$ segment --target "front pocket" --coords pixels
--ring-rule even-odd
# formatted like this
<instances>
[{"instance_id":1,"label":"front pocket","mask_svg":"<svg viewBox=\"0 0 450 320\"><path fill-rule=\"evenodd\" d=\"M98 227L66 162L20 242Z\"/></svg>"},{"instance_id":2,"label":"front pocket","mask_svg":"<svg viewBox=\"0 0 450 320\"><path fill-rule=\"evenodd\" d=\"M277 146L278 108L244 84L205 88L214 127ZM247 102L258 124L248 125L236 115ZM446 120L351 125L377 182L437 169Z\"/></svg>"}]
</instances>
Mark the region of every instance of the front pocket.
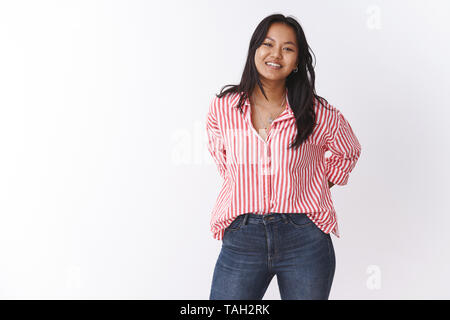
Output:
<instances>
[{"instance_id":1,"label":"front pocket","mask_svg":"<svg viewBox=\"0 0 450 320\"><path fill-rule=\"evenodd\" d=\"M242 221L244 217L244 215L238 215L227 228L228 230L235 231L239 230L242 224Z\"/></svg>"},{"instance_id":2,"label":"front pocket","mask_svg":"<svg viewBox=\"0 0 450 320\"><path fill-rule=\"evenodd\" d=\"M299 214L286 214L290 223L292 225L297 228L301 228L311 224L312 222L306 214L301 213Z\"/></svg>"}]
</instances>

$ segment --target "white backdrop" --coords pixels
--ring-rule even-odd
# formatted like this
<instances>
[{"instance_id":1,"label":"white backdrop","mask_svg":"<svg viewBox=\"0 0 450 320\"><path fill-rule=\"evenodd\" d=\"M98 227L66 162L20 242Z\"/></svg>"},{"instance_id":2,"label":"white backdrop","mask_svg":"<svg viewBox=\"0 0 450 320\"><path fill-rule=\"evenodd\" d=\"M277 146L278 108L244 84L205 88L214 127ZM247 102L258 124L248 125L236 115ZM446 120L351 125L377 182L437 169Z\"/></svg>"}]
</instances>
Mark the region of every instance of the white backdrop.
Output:
<instances>
[{"instance_id":1,"label":"white backdrop","mask_svg":"<svg viewBox=\"0 0 450 320\"><path fill-rule=\"evenodd\" d=\"M221 242L213 239L209 228L210 214L222 182L206 147L205 119L210 99L226 84L238 84L243 68L251 35L261 19L274 12L297 17L316 56L316 91L345 114L362 146L362 154L346 186L334 186L331 190L340 225L341 238L332 237L336 252L336 271L330 299L449 299L450 236L447 232L450 221L448 205L449 157L449 61L450 1L364 1L261 1L0 1L0 299L207 299ZM275 276L263 299L280 299Z\"/></svg>"}]
</instances>

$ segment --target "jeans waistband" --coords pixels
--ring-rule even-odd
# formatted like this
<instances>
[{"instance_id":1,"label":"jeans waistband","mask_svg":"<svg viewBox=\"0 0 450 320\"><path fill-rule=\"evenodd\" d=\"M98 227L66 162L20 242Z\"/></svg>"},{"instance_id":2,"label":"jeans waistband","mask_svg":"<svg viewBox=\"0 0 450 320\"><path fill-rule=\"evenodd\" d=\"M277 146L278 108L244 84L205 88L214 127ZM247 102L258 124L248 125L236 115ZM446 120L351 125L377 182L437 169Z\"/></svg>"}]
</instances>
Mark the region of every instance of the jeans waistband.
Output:
<instances>
[{"instance_id":1,"label":"jeans waistband","mask_svg":"<svg viewBox=\"0 0 450 320\"><path fill-rule=\"evenodd\" d=\"M288 213L273 213L263 214L247 213L242 215L243 216L242 225L244 225L248 223L256 224L260 223L275 222L281 221L285 223L288 222L287 217Z\"/></svg>"}]
</instances>

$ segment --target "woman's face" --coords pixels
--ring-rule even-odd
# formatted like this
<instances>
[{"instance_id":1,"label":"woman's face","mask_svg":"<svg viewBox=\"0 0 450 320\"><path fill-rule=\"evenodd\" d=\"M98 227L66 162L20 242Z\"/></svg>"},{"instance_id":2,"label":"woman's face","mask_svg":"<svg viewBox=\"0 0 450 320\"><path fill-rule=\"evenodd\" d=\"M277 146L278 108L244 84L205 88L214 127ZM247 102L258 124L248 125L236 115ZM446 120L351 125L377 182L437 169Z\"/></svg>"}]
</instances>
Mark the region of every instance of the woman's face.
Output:
<instances>
[{"instance_id":1,"label":"woman's face","mask_svg":"<svg viewBox=\"0 0 450 320\"><path fill-rule=\"evenodd\" d=\"M255 53L255 64L261 80L272 81L284 81L291 72L297 67L298 63L297 59L298 53L298 46L295 33L291 27L281 23L274 23L270 26L265 39ZM273 67L268 65L267 62L274 62L282 67Z\"/></svg>"}]
</instances>

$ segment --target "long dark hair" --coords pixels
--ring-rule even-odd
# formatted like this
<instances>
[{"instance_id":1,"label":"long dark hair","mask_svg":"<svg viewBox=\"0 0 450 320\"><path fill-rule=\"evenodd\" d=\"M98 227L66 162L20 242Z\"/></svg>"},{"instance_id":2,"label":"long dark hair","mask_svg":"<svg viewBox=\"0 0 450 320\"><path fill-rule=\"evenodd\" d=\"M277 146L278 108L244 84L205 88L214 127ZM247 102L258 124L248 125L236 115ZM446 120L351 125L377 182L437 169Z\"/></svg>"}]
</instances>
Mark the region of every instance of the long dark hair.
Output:
<instances>
[{"instance_id":1,"label":"long dark hair","mask_svg":"<svg viewBox=\"0 0 450 320\"><path fill-rule=\"evenodd\" d=\"M296 34L297 42L299 47L298 54L298 72L293 72L286 78L286 86L288 90L288 95L289 103L295 115L297 128L297 135L293 143L289 145L289 148L297 148L310 136L314 129L316 117L314 109L314 97L325 107L324 101L328 102L325 98L318 96L315 91L315 74L314 70L315 62L315 56L308 44L303 30L300 24L291 16L286 17L281 14L273 14L263 19L258 25L251 38L249 48L248 54L241 80L239 85L225 85L217 96L219 98L231 92L244 93L240 98L238 104L238 108L242 112L242 105L244 101L250 94L257 84L266 98L267 97L262 86L254 61L255 52L260 46L264 40L271 25L276 22L280 22L292 27ZM314 55L314 67L312 57L309 51ZM226 87L232 87L225 90Z\"/></svg>"}]
</instances>

